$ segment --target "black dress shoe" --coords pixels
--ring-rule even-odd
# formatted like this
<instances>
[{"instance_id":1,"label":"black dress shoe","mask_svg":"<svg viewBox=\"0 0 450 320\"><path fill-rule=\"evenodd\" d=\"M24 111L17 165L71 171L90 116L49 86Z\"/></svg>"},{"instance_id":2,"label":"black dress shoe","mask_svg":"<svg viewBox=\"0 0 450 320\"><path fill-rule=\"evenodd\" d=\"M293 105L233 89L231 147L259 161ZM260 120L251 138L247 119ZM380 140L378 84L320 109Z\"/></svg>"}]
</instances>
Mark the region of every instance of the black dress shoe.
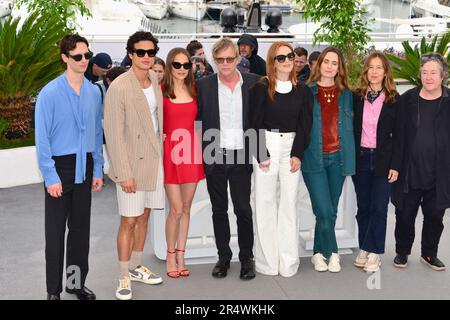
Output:
<instances>
[{"instance_id":1,"label":"black dress shoe","mask_svg":"<svg viewBox=\"0 0 450 320\"><path fill-rule=\"evenodd\" d=\"M223 278L227 276L227 271L230 267L230 260L220 259L219 259L212 271L212 276L218 278Z\"/></svg>"},{"instance_id":2,"label":"black dress shoe","mask_svg":"<svg viewBox=\"0 0 450 320\"><path fill-rule=\"evenodd\" d=\"M66 292L70 294L75 294L79 300L96 300L96 296L91 290L86 287L81 288L83 289L72 289L66 288Z\"/></svg>"},{"instance_id":3,"label":"black dress shoe","mask_svg":"<svg viewBox=\"0 0 450 320\"><path fill-rule=\"evenodd\" d=\"M251 259L248 259L241 261L241 268L240 275L240 279L245 280L250 280L254 278L255 278L255 268L254 261Z\"/></svg>"},{"instance_id":4,"label":"black dress shoe","mask_svg":"<svg viewBox=\"0 0 450 320\"><path fill-rule=\"evenodd\" d=\"M58 294L47 294L47 300L60 300L60 295Z\"/></svg>"}]
</instances>

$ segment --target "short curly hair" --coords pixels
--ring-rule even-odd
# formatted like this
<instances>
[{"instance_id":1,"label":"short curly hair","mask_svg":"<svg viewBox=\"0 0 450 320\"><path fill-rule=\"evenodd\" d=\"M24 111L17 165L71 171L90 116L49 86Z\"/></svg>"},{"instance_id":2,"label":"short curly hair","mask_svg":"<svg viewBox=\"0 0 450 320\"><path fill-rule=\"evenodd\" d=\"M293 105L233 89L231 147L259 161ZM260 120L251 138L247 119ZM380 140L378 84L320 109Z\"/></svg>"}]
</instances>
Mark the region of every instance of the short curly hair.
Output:
<instances>
[{"instance_id":1,"label":"short curly hair","mask_svg":"<svg viewBox=\"0 0 450 320\"><path fill-rule=\"evenodd\" d=\"M153 42L154 46L157 51L160 49L157 45L158 41L156 37L153 36L151 32L139 31L137 32L136 32L128 38L126 49L128 53L132 53L135 48L135 44L141 41L149 41Z\"/></svg>"}]
</instances>

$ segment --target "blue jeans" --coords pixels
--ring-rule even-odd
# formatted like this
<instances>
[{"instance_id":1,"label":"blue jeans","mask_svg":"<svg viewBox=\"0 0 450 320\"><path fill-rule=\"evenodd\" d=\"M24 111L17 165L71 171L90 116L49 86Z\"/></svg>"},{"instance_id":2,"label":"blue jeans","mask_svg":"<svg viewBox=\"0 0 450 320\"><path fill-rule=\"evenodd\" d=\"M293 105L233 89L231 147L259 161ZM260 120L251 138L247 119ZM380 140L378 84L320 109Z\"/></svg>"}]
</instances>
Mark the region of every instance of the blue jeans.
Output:
<instances>
[{"instance_id":1,"label":"blue jeans","mask_svg":"<svg viewBox=\"0 0 450 320\"><path fill-rule=\"evenodd\" d=\"M355 175L352 177L354 184L357 197L357 216L359 245L360 249L370 252L380 254L384 253L385 247L386 228L387 220L387 214L391 185L388 181L388 176L377 176L375 173L375 164L376 158L374 149L361 148L360 157L359 161L360 165Z\"/></svg>"},{"instance_id":2,"label":"blue jeans","mask_svg":"<svg viewBox=\"0 0 450 320\"><path fill-rule=\"evenodd\" d=\"M316 172L312 173L302 172L305 184L309 192L313 210L316 220L314 240L314 253L321 253L325 258L329 258L333 252L337 254L338 250L335 232L335 226L337 215L337 209L345 178L342 174L342 168L340 164L340 152L330 154L323 154L323 167L320 172Z\"/></svg>"}]
</instances>

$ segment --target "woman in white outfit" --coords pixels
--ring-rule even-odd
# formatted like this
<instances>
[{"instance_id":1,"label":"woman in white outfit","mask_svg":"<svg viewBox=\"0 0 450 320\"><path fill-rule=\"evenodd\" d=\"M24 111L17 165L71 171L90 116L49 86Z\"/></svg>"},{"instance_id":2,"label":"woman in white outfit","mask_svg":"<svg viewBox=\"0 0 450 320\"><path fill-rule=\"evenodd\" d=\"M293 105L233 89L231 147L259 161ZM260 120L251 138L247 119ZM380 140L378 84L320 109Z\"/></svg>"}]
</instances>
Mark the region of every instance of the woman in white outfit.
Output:
<instances>
[{"instance_id":1,"label":"woman in white outfit","mask_svg":"<svg viewBox=\"0 0 450 320\"><path fill-rule=\"evenodd\" d=\"M297 82L294 66L295 55L292 46L285 42L275 42L269 49L266 62L267 76L261 79L252 89L250 93L250 115L251 127L257 131L258 137L258 149L254 166L255 177L256 223L256 244L255 267L258 272L268 275L281 275L285 277L293 276L297 272L299 264L298 234L299 230L297 207L298 186L300 181L300 167L304 151L309 143L309 136L312 123L312 114L313 98L310 89L306 86ZM277 189L278 182L280 187L278 194Z\"/></svg>"}]
</instances>

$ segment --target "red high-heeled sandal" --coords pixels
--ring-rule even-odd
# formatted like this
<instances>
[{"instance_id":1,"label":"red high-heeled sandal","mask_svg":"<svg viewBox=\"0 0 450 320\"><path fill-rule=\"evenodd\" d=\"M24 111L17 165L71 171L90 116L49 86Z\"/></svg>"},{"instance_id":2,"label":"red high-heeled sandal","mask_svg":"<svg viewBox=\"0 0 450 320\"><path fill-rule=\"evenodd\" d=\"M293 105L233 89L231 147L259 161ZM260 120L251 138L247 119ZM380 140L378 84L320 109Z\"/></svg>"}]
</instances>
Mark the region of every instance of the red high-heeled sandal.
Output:
<instances>
[{"instance_id":1,"label":"red high-heeled sandal","mask_svg":"<svg viewBox=\"0 0 450 320\"><path fill-rule=\"evenodd\" d=\"M181 270L178 270L179 274L179 276L186 277L188 277L190 275L190 271L186 268L185 268ZM184 253L186 251L182 249L175 249L176 252L180 252Z\"/></svg>"},{"instance_id":2,"label":"red high-heeled sandal","mask_svg":"<svg viewBox=\"0 0 450 320\"><path fill-rule=\"evenodd\" d=\"M174 270L172 271L168 271L166 272L167 276L171 277L172 278L178 278L180 276L180 272L178 270ZM170 254L176 254L176 250L170 251L171 250L167 250L167 253Z\"/></svg>"}]
</instances>

